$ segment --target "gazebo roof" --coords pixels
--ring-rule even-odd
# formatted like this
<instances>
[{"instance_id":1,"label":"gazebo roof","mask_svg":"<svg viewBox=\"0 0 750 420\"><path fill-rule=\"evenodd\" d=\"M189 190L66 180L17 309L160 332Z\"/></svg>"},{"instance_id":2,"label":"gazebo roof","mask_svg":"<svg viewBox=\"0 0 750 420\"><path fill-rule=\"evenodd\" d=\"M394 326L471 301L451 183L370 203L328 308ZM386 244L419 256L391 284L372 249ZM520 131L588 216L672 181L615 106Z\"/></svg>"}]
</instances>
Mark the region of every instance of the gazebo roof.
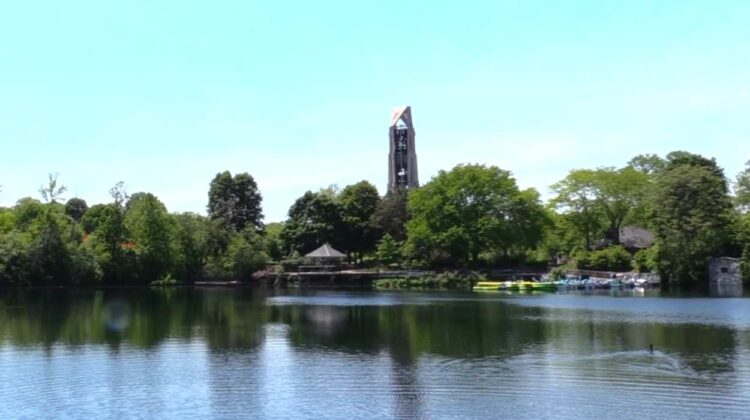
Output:
<instances>
[{"instance_id":1,"label":"gazebo roof","mask_svg":"<svg viewBox=\"0 0 750 420\"><path fill-rule=\"evenodd\" d=\"M306 258L342 258L346 255L336 250L326 243L317 249L305 255Z\"/></svg>"}]
</instances>

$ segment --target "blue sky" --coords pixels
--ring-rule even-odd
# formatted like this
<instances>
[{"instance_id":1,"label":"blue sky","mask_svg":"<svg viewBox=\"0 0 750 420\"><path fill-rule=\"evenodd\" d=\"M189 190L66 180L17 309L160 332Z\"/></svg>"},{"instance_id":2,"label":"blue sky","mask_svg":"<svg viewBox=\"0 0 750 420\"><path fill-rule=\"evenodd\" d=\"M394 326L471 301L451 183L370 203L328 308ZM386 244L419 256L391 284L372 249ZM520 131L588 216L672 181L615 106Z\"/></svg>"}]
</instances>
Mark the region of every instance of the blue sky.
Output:
<instances>
[{"instance_id":1,"label":"blue sky","mask_svg":"<svg viewBox=\"0 0 750 420\"><path fill-rule=\"evenodd\" d=\"M522 187L536 187L543 193L572 168L622 165L634 155L684 149L716 158L732 179L750 157L750 1L538 1L414 2L168 1L75 1L5 0L0 7L0 205L9 206L23 196L34 196L49 172L59 172L61 181L90 204L109 201L107 190L122 179L130 192L149 191L160 197L171 211L205 212L208 183L218 171L250 172L260 185L267 221L282 221L290 204L305 191L367 179L384 192L387 179L387 128L392 108L404 104L412 105L421 181L463 162L494 164L512 171Z\"/></svg>"}]
</instances>

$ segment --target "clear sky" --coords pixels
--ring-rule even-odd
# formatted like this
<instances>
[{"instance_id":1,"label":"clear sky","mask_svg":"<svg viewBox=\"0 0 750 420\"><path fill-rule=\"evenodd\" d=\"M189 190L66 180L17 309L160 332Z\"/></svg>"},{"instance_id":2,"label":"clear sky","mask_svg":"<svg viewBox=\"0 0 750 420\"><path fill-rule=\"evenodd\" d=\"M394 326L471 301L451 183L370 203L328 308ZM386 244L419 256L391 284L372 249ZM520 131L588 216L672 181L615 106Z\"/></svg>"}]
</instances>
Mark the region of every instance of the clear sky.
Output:
<instances>
[{"instance_id":1,"label":"clear sky","mask_svg":"<svg viewBox=\"0 0 750 420\"><path fill-rule=\"evenodd\" d=\"M165 1L80 1L2 0L0 10L0 205L9 206L22 196L34 196L49 172L59 172L61 181L90 204L109 201L107 190L121 179L129 192L148 191L157 195L171 211L205 212L208 184L218 170L247 171L255 177L263 195L267 222L283 220L291 203L306 190L367 179L384 192L387 180L387 126L394 106L412 105L421 180L425 182L438 171L465 162L493 164L512 171L522 187L536 187L543 193L572 168L622 165L634 155L684 149L716 158L732 179L750 157L750 1L426 1Z\"/></svg>"}]
</instances>

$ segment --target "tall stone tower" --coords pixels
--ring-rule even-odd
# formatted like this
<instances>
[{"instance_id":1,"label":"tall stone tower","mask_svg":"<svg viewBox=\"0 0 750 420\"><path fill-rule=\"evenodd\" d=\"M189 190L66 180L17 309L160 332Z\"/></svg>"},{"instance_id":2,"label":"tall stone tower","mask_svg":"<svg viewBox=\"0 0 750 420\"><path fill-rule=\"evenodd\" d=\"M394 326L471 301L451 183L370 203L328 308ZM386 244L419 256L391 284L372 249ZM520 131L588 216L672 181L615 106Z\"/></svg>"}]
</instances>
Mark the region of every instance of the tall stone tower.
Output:
<instances>
[{"instance_id":1,"label":"tall stone tower","mask_svg":"<svg viewBox=\"0 0 750 420\"><path fill-rule=\"evenodd\" d=\"M389 129L390 150L389 155L389 165L388 190L392 191L400 189L404 189L415 188L419 186L418 178L417 159L415 145L415 135L410 106L396 108L392 114L391 123Z\"/></svg>"}]
</instances>

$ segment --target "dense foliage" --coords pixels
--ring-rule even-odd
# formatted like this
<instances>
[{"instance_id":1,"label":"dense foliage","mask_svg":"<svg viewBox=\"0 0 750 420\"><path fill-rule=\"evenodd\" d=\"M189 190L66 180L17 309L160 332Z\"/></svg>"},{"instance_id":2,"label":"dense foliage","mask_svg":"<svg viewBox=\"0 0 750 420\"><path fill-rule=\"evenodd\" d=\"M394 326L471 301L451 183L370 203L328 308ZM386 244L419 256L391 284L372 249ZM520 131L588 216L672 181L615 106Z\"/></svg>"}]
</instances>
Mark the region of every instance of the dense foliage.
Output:
<instances>
[{"instance_id":1,"label":"dense foliage","mask_svg":"<svg viewBox=\"0 0 750 420\"><path fill-rule=\"evenodd\" d=\"M652 223L657 240L657 269L672 282L694 282L706 278L708 260L712 257L722 255L729 242L732 204L727 192L726 180L710 167L684 164L670 167L659 178L654 187L651 200L652 216Z\"/></svg>"},{"instance_id":2,"label":"dense foliage","mask_svg":"<svg viewBox=\"0 0 750 420\"><path fill-rule=\"evenodd\" d=\"M522 253L528 248L534 247L541 239L546 216L535 190L520 191L509 172L493 166L471 165L460 165L449 172L442 171L426 185L410 194L408 207L412 217L407 224L408 239L405 247L410 258L432 265L468 264L477 265L481 254L498 254L506 256Z\"/></svg>"},{"instance_id":3,"label":"dense foliage","mask_svg":"<svg viewBox=\"0 0 750 420\"><path fill-rule=\"evenodd\" d=\"M246 173L219 172L209 184L207 215L170 213L156 195L142 191L129 196L122 182L110 189L111 202L90 205L80 198L63 199L67 189L53 173L39 190L42 201L27 196L9 208L0 208L0 285L38 286L89 284L107 285L140 284L166 285L192 282L203 279L247 280L274 261L286 266L303 263L303 256L326 242L349 256L349 263L436 268L463 267L507 267L522 264L561 264L580 269L657 271L665 281L690 285L705 283L708 261L715 256L741 257L744 278L750 278L750 162L731 186L715 160L678 150L663 158L656 155L638 155L622 168L575 169L551 187L553 195L545 207L535 189L520 190L510 172L494 166L464 165L440 172L421 188L389 192L382 198L373 184L362 181L339 190L335 185L315 192L307 191L291 205L286 222L264 224L260 190L253 177ZM653 246L647 247L622 240L624 227L643 227L654 234Z\"/></svg>"},{"instance_id":4,"label":"dense foliage","mask_svg":"<svg viewBox=\"0 0 750 420\"><path fill-rule=\"evenodd\" d=\"M260 197L252 177L246 174L229 177L231 188L222 190L216 184L226 181L225 173L219 174L211 185L211 218L189 213L171 214L154 194L142 192L128 195L123 183L119 183L110 190L112 202L89 207L81 198L71 198L63 205L58 202L67 188L58 182L56 175L51 175L48 183L38 189L46 204L32 198L22 198L14 207L0 210L0 285L33 286L68 285L132 285L187 283L208 278L248 280L252 273L265 266L267 259L265 239L258 231L263 228Z\"/></svg>"},{"instance_id":5,"label":"dense foliage","mask_svg":"<svg viewBox=\"0 0 750 420\"><path fill-rule=\"evenodd\" d=\"M563 180L551 186L556 195L551 201L551 205L562 212L554 220L554 227L546 233L542 246L547 248L550 254L569 255L578 268L623 270L629 268L625 257L629 257L631 268L641 271L658 271L668 283L696 286L704 286L708 276L707 267L710 258L723 256L742 257L746 280L750 278L750 223L746 223L749 199L750 170L746 169L736 178L734 198L730 193L723 171L713 159L682 151L675 151L662 158L656 155L639 155L632 159L626 167L620 169L574 170ZM654 246L646 249L624 249L616 246L620 241L618 230L626 224L649 229L655 236Z\"/></svg>"},{"instance_id":6,"label":"dense foliage","mask_svg":"<svg viewBox=\"0 0 750 420\"><path fill-rule=\"evenodd\" d=\"M335 188L328 188L315 193L308 191L293 204L288 213L289 217L284 226L281 235L287 254L295 253L303 255L326 243L341 251L361 260L364 254L372 252L381 236L379 227L373 222L373 216L379 207L381 199L376 188L368 181L363 181L346 187L340 192Z\"/></svg>"},{"instance_id":7,"label":"dense foliage","mask_svg":"<svg viewBox=\"0 0 750 420\"><path fill-rule=\"evenodd\" d=\"M626 249L621 246L615 246L604 249L593 251L579 251L575 256L577 268L582 269L616 271L628 271L631 267L631 255Z\"/></svg>"},{"instance_id":8,"label":"dense foliage","mask_svg":"<svg viewBox=\"0 0 750 420\"><path fill-rule=\"evenodd\" d=\"M592 249L595 240L605 238L616 244L620 242L619 231L625 222L643 221L643 199L648 183L648 175L631 167L625 167L620 169L602 168L594 170L582 169L571 171L566 178L552 186L552 191L556 194L551 203L567 215L566 221L576 230L579 236L583 238L586 249Z\"/></svg>"},{"instance_id":9,"label":"dense foliage","mask_svg":"<svg viewBox=\"0 0 750 420\"><path fill-rule=\"evenodd\" d=\"M216 175L211 182L209 191L208 214L209 218L218 222L224 229L238 232L251 225L260 233L263 229L262 198L257 185L253 177L245 172L232 176L228 170Z\"/></svg>"}]
</instances>

